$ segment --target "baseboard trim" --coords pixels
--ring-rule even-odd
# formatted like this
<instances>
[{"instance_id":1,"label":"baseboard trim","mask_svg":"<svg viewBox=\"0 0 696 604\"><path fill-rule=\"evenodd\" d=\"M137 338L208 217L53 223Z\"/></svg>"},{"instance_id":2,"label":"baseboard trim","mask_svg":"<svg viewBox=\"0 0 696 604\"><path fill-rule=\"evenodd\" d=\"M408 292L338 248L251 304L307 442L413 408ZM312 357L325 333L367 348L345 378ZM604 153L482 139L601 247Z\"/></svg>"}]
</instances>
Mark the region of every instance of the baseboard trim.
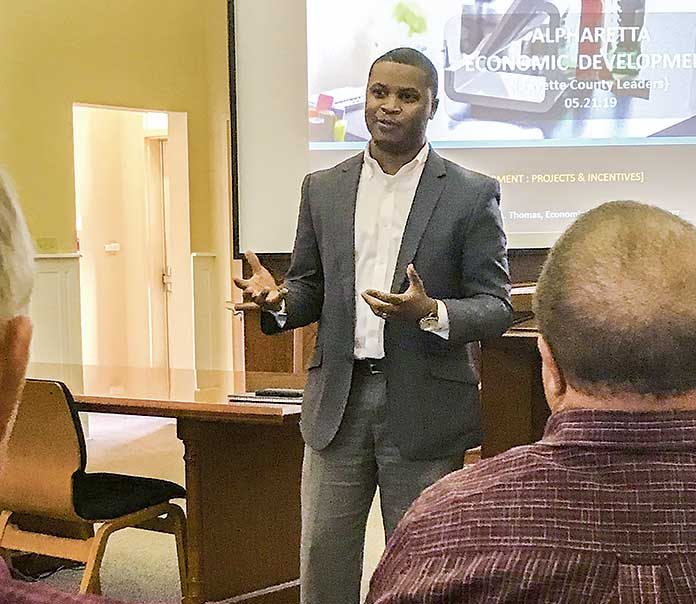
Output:
<instances>
[{"instance_id":1,"label":"baseboard trim","mask_svg":"<svg viewBox=\"0 0 696 604\"><path fill-rule=\"evenodd\" d=\"M243 594L219 601L215 604L235 604L249 601L261 597L270 595L282 591L299 587L300 583L299 579L272 586L256 591Z\"/></svg>"}]
</instances>

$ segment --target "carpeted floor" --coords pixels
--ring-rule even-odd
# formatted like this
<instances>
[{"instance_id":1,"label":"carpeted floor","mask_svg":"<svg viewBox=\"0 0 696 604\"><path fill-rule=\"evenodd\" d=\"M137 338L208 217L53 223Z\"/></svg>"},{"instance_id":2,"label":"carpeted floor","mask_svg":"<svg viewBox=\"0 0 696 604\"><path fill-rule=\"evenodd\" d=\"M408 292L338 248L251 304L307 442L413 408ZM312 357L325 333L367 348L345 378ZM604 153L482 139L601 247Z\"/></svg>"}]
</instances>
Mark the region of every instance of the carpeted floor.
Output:
<instances>
[{"instance_id":1,"label":"carpeted floor","mask_svg":"<svg viewBox=\"0 0 696 604\"><path fill-rule=\"evenodd\" d=\"M163 478L184 484L183 446L176 436L176 427L173 420L153 418L89 414L88 471L107 471ZM103 594L128 601L147 601L173 603L180 601L179 581L173 537L134 529L125 529L110 537L103 562L101 576ZM368 521L363 582L363 593L366 593L368 582L384 548L381 520L376 512L379 508L377 500L373 505ZM76 592L82 571L66 570L57 573L44 581L66 591Z\"/></svg>"}]
</instances>

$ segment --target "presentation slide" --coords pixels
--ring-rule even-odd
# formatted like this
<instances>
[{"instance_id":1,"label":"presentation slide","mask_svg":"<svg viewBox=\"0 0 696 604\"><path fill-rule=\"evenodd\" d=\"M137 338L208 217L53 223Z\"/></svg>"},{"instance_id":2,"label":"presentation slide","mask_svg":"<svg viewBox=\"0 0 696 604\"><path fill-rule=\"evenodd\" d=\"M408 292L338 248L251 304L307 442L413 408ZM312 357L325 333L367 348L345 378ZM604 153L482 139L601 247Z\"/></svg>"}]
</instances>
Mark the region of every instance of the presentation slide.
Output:
<instances>
[{"instance_id":1,"label":"presentation slide","mask_svg":"<svg viewBox=\"0 0 696 604\"><path fill-rule=\"evenodd\" d=\"M369 66L379 55L398 46L414 47L427 55L438 69L440 106L428 128L428 140L439 153L461 165L499 178L502 194L501 209L510 249L549 247L576 217L606 200L629 199L653 203L696 223L692 178L696 157L696 3L679 0L353 0L347 3L336 0L236 0L235 5L236 83L238 182L236 251L289 252L293 244L301 180L307 172L329 167L363 150L370 136L364 121L364 98Z\"/></svg>"},{"instance_id":2,"label":"presentation slide","mask_svg":"<svg viewBox=\"0 0 696 604\"><path fill-rule=\"evenodd\" d=\"M338 0L310 0L308 7L309 118L310 150L359 148L369 137L363 118L366 59L396 46L409 46L419 49L436 64L441 82L441 108L429 129L429 139L438 148L591 146L651 144L692 144L696 137L696 8L688 9L689 2L672 3L680 10L667 10L664 0L649 2L645 0L509 0L390 2L355 0L348 5ZM341 41L329 40L337 14L352 13L341 21Z\"/></svg>"}]
</instances>

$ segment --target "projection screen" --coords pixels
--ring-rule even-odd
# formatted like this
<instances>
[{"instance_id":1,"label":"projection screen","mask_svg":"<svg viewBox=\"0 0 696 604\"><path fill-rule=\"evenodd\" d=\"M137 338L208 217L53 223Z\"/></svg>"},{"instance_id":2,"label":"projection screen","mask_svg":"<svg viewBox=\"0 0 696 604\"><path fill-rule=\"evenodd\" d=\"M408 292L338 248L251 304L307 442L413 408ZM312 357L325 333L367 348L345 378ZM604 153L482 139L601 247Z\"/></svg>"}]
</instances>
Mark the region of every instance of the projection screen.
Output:
<instances>
[{"instance_id":1,"label":"projection screen","mask_svg":"<svg viewBox=\"0 0 696 604\"><path fill-rule=\"evenodd\" d=\"M370 63L387 49L406 45L423 51L438 68L440 107L428 130L429 141L438 152L463 166L495 176L501 181L503 215L510 248L549 247L568 224L582 212L608 199L633 199L653 203L696 222L691 179L696 154L696 5L674 0L397 0L238 0L230 4L230 45L234 157L235 255L248 249L268 253L286 253L292 249L302 177L309 171L325 168L363 150L369 137L363 118L364 92Z\"/></svg>"}]
</instances>

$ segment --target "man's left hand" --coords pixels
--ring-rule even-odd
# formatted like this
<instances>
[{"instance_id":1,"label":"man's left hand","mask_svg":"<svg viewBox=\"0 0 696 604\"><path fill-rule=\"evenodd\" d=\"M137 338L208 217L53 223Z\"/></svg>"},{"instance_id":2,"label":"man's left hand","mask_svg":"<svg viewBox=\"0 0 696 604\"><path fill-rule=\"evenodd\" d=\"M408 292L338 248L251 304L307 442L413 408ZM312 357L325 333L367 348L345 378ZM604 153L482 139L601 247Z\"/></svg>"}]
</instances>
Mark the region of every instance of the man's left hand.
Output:
<instances>
[{"instance_id":1,"label":"man's left hand","mask_svg":"<svg viewBox=\"0 0 696 604\"><path fill-rule=\"evenodd\" d=\"M397 319L413 323L417 323L421 318L437 312L437 301L427 295L422 282L413 264L409 264L406 271L409 282L409 288L402 294L395 294L372 289L366 290L360 294L376 315L384 319Z\"/></svg>"}]
</instances>

